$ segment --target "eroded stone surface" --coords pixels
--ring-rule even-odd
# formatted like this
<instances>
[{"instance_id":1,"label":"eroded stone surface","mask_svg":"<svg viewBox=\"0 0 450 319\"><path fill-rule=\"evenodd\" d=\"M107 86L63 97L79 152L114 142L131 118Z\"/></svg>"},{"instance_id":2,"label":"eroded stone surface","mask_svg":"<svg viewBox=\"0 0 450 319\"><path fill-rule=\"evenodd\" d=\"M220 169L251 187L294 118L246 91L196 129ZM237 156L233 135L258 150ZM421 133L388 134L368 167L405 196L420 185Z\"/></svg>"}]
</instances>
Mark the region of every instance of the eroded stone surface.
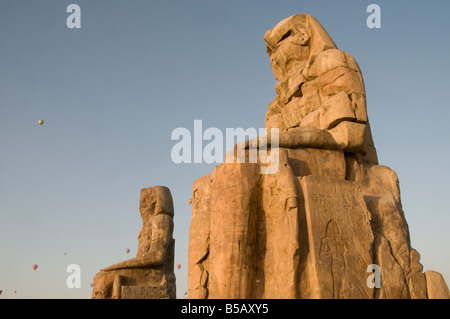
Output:
<instances>
[{"instance_id":1,"label":"eroded stone surface","mask_svg":"<svg viewBox=\"0 0 450 319\"><path fill-rule=\"evenodd\" d=\"M143 225L138 236L138 251L136 257L102 269L94 278L92 299L171 299L176 298L176 287L174 271L174 254L173 221L174 211L172 197L169 189L162 186L141 189L140 202L140 213L143 221Z\"/></svg>"},{"instance_id":2,"label":"eroded stone surface","mask_svg":"<svg viewBox=\"0 0 450 319\"><path fill-rule=\"evenodd\" d=\"M364 82L358 65L351 55L338 49L323 27L311 16L302 14L287 18L268 31L264 37L274 75L278 82L275 87L276 96L270 104L266 114L266 128L279 128L279 143L273 144L269 135L266 144L271 152L279 152L279 170L270 174L261 174L261 163L227 163L217 166L212 173L197 180L193 187L193 207L189 240L189 298L443 298L448 295L448 289L442 277L433 272L423 272L419 253L411 247L409 230L402 207L397 173L385 166L379 165L367 115ZM368 287L368 266L376 264L380 267L381 288ZM243 144L247 153L257 146L254 139Z\"/></svg>"},{"instance_id":3,"label":"eroded stone surface","mask_svg":"<svg viewBox=\"0 0 450 319\"><path fill-rule=\"evenodd\" d=\"M427 284L427 288L428 298L431 299L450 299L450 295L448 287L443 277L440 273L433 271L426 271L425 274Z\"/></svg>"},{"instance_id":4,"label":"eroded stone surface","mask_svg":"<svg viewBox=\"0 0 450 319\"><path fill-rule=\"evenodd\" d=\"M325 178L317 176L305 176L301 180L306 218L309 248L309 265L312 274L307 280L310 286L311 295L303 297L316 298L332 298L371 299L374 291L366 285L367 271L367 266L372 264L372 247L374 238L370 224L371 215L367 208L363 198L361 186L357 183L343 180L335 180L331 182Z\"/></svg>"}]
</instances>

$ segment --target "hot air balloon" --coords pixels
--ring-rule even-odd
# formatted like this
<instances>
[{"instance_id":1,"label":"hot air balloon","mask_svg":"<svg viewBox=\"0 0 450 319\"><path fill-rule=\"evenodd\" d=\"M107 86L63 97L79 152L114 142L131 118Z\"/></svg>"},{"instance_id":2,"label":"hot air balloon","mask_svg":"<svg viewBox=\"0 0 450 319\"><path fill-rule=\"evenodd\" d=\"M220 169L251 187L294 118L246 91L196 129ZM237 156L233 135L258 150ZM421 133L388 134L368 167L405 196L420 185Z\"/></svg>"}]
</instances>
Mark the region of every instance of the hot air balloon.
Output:
<instances>
[{"instance_id":1,"label":"hot air balloon","mask_svg":"<svg viewBox=\"0 0 450 319\"><path fill-rule=\"evenodd\" d=\"M190 197L187 201L189 204L190 206L192 204L192 200Z\"/></svg>"},{"instance_id":2,"label":"hot air balloon","mask_svg":"<svg viewBox=\"0 0 450 319\"><path fill-rule=\"evenodd\" d=\"M42 125L44 124L44 120L40 120L38 121L39 125L43 126Z\"/></svg>"},{"instance_id":3,"label":"hot air balloon","mask_svg":"<svg viewBox=\"0 0 450 319\"><path fill-rule=\"evenodd\" d=\"M181 267L181 265L179 264L176 266L179 270Z\"/></svg>"},{"instance_id":4,"label":"hot air balloon","mask_svg":"<svg viewBox=\"0 0 450 319\"><path fill-rule=\"evenodd\" d=\"M128 254L130 251L130 249L128 248L124 251Z\"/></svg>"},{"instance_id":5,"label":"hot air balloon","mask_svg":"<svg viewBox=\"0 0 450 319\"><path fill-rule=\"evenodd\" d=\"M37 266L39 265L35 264L32 266L33 270L35 270L39 267Z\"/></svg>"},{"instance_id":6,"label":"hot air balloon","mask_svg":"<svg viewBox=\"0 0 450 319\"><path fill-rule=\"evenodd\" d=\"M3 291L1 289L0 291L0 295L1 295Z\"/></svg>"},{"instance_id":7,"label":"hot air balloon","mask_svg":"<svg viewBox=\"0 0 450 319\"><path fill-rule=\"evenodd\" d=\"M16 292L18 291L14 290L14 294L18 293Z\"/></svg>"}]
</instances>

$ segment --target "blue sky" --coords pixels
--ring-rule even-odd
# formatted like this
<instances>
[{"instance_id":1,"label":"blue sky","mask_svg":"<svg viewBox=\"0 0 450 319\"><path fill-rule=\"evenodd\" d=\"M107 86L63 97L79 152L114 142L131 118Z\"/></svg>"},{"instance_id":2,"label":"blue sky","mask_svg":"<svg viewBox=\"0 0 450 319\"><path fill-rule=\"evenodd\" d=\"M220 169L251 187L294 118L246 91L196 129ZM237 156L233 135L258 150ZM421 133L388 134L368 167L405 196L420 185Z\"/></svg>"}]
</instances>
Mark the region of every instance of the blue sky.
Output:
<instances>
[{"instance_id":1,"label":"blue sky","mask_svg":"<svg viewBox=\"0 0 450 319\"><path fill-rule=\"evenodd\" d=\"M351 53L360 65L366 86L368 113L380 163L394 169L399 176L403 206L411 234L412 246L420 252L424 269L439 270L450 283L450 231L450 172L448 168L450 128L447 121L450 116L448 97L450 66L449 1L300 1L156 1L56 0L26 1L0 0L0 282L1 298L91 298L91 281L99 269L134 256L137 249L137 236L142 224L138 209L140 188L158 185L169 186L174 199L175 215L176 264L183 265L176 273L178 298L187 291L187 251L191 206L187 203L194 180L213 171L215 164L174 164L170 155L175 142L169 136L178 127L193 129L194 120L202 119L204 128L263 128L266 108L275 95L275 82L263 39L264 33L284 18L299 13L309 13L320 21L340 49ZM81 29L68 29L66 8L71 2L81 6ZM368 29L366 8L371 2L381 6L381 29ZM68 289L66 266L77 263L81 269L81 288ZM30 267L34 264L40 265L36 272ZM40 118L46 123L38 126Z\"/></svg>"}]
</instances>

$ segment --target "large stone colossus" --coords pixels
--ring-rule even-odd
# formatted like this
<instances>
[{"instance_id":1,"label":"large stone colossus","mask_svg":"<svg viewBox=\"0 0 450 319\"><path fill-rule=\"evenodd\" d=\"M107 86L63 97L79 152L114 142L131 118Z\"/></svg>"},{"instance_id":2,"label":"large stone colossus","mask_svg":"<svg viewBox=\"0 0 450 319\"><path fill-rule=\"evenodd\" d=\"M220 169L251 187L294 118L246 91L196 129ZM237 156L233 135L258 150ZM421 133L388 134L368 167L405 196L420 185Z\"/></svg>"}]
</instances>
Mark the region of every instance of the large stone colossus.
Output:
<instances>
[{"instance_id":1,"label":"large stone colossus","mask_svg":"<svg viewBox=\"0 0 450 319\"><path fill-rule=\"evenodd\" d=\"M262 163L225 163L217 166L212 173L195 180L192 199L193 206L189 237L188 298L449 298L449 290L442 276L434 271L423 272L419 253L411 247L409 230L402 207L398 180L395 171L378 163L366 109L366 98L362 74L356 61L351 55L338 49L328 34L315 18L304 13L284 19L264 36L274 76L278 81L275 87L276 96L269 106L265 118L266 128L279 128L279 141L275 147L268 135L268 153L278 152L278 171L270 174L261 174ZM367 283L373 267L379 267L381 288ZM255 144L247 142L245 149L248 153Z\"/></svg>"}]
</instances>

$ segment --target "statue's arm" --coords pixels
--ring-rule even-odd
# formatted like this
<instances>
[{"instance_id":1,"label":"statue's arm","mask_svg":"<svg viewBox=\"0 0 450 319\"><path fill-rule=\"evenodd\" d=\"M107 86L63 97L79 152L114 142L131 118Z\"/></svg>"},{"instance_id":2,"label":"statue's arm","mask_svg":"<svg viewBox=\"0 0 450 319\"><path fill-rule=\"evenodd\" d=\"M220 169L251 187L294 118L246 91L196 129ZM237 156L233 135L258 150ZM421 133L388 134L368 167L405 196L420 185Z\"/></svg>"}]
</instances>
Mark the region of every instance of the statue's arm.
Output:
<instances>
[{"instance_id":1,"label":"statue's arm","mask_svg":"<svg viewBox=\"0 0 450 319\"><path fill-rule=\"evenodd\" d=\"M337 142L329 131L317 128L312 126L310 127L297 127L289 129L285 131L268 129L266 134L246 141L243 143L235 145L235 148L245 147L246 149L266 147L277 147L292 148L305 147L329 149L342 149L344 146Z\"/></svg>"},{"instance_id":2,"label":"statue's arm","mask_svg":"<svg viewBox=\"0 0 450 319\"><path fill-rule=\"evenodd\" d=\"M130 268L135 268L140 264L139 260L140 259L136 257L131 259L117 263L111 266L101 269L103 271L109 271L121 269Z\"/></svg>"},{"instance_id":3,"label":"statue's arm","mask_svg":"<svg viewBox=\"0 0 450 319\"><path fill-rule=\"evenodd\" d=\"M164 262L167 250L172 240L173 226L173 219L169 216L164 214L160 214L153 217L152 226L152 234L150 250L142 256L133 258L102 269L103 271L107 271L130 268L143 268L159 266Z\"/></svg>"},{"instance_id":4,"label":"statue's arm","mask_svg":"<svg viewBox=\"0 0 450 319\"><path fill-rule=\"evenodd\" d=\"M289 129L286 131L279 131L277 136L272 130L267 130L267 134L248 140L242 143L237 144L232 151L235 155L240 149L269 148L277 147L288 148L314 148L336 150L342 150L346 152L355 153L361 152L366 153L367 143L367 136L370 136L370 129L368 124L349 121L342 121L335 127L329 130L320 129L315 127L297 127Z\"/></svg>"}]
</instances>

